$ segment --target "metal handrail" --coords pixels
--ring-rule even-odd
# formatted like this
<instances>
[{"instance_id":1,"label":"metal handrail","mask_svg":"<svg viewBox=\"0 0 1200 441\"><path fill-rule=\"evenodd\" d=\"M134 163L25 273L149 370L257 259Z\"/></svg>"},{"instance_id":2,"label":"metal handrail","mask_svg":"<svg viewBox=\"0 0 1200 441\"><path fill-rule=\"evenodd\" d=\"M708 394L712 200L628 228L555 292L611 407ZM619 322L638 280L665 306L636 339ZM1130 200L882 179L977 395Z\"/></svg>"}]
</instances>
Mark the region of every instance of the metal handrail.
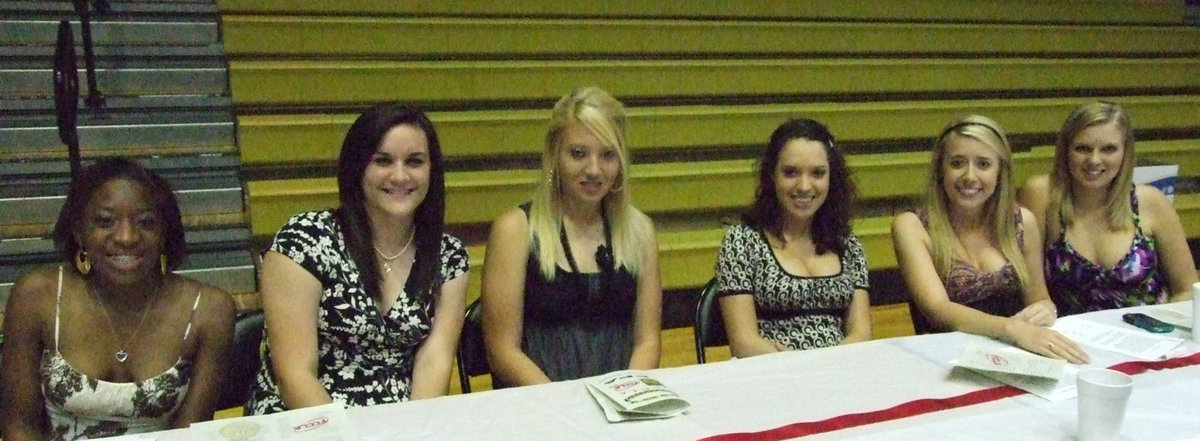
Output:
<instances>
[{"instance_id":1,"label":"metal handrail","mask_svg":"<svg viewBox=\"0 0 1200 441\"><path fill-rule=\"evenodd\" d=\"M74 8L80 19L88 88L88 94L85 100L85 104L89 110L95 111L104 107L104 98L97 86L95 70L95 63L94 46L90 27L91 11L88 5L88 0L73 0ZM97 13L108 9L106 1L96 1Z\"/></svg>"},{"instance_id":2,"label":"metal handrail","mask_svg":"<svg viewBox=\"0 0 1200 441\"><path fill-rule=\"evenodd\" d=\"M53 76L56 118L59 138L67 145L71 173L72 177L76 176L81 166L81 159L77 123L79 91L75 48L72 30L69 21L62 20L59 25L54 60L54 67Z\"/></svg>"}]
</instances>

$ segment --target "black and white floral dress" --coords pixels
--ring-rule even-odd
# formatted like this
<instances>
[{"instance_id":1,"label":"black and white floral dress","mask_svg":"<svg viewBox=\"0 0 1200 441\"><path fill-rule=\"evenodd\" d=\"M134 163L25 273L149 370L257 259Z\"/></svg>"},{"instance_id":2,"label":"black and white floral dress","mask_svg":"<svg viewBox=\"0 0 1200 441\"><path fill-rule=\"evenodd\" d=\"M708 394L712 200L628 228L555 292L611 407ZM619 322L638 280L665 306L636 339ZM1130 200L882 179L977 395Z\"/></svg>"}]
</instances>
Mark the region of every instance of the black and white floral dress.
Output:
<instances>
[{"instance_id":1,"label":"black and white floral dress","mask_svg":"<svg viewBox=\"0 0 1200 441\"><path fill-rule=\"evenodd\" d=\"M357 267L347 253L342 234L331 210L301 213L291 218L276 236L270 249L291 258L320 281L324 291L319 299L318 335L318 379L334 400L348 406L367 406L408 400L416 351L430 333L432 303L418 303L405 289L385 316L381 316L373 298L365 292ZM258 373L248 407L255 414L271 413L285 410L269 363L270 339L268 334L263 366ZM468 266L467 254L461 240L443 234L440 257L442 281L452 280L466 273ZM446 311L452 314L462 311Z\"/></svg>"},{"instance_id":2,"label":"black and white floral dress","mask_svg":"<svg viewBox=\"0 0 1200 441\"><path fill-rule=\"evenodd\" d=\"M810 277L790 274L780 265L763 232L744 225L729 227L720 247L716 269L718 292L720 296L746 294L753 295L760 332L764 338L783 344L792 349L808 349L838 345L844 338L845 312L850 305L855 289L868 289L867 266L861 242L854 234L843 237L844 251L840 258L840 272L834 275Z\"/></svg>"}]
</instances>

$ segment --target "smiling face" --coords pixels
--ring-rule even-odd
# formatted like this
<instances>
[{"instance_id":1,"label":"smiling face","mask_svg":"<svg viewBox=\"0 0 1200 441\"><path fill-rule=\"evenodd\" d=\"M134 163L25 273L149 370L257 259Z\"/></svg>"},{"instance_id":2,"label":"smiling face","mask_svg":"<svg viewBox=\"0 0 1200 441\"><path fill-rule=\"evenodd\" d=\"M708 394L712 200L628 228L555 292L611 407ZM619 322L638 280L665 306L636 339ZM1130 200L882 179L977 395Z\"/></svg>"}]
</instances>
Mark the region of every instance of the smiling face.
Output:
<instances>
[{"instance_id":1,"label":"smiling face","mask_svg":"<svg viewBox=\"0 0 1200 441\"><path fill-rule=\"evenodd\" d=\"M556 174L560 191L566 201L574 203L599 204L613 187L621 171L621 159L616 147L603 142L582 124L577 122L568 124L563 131L557 159Z\"/></svg>"},{"instance_id":2,"label":"smiling face","mask_svg":"<svg viewBox=\"0 0 1200 441\"><path fill-rule=\"evenodd\" d=\"M1124 136L1116 121L1088 127L1079 132L1068 146L1068 167L1072 182L1076 187L1090 189L1107 189L1119 173L1125 156Z\"/></svg>"},{"instance_id":3,"label":"smiling face","mask_svg":"<svg viewBox=\"0 0 1200 441\"><path fill-rule=\"evenodd\" d=\"M159 257L164 247L164 221L153 205L150 193L142 184L128 179L119 178L107 181L96 190L84 208L76 238L92 265L92 274L100 281L111 286L129 286L143 282L160 271Z\"/></svg>"},{"instance_id":4,"label":"smiling face","mask_svg":"<svg viewBox=\"0 0 1200 441\"><path fill-rule=\"evenodd\" d=\"M949 206L971 210L983 208L996 189L1001 167L1000 159L996 152L986 144L976 139L955 134L947 137L944 143L945 151L940 168L943 188Z\"/></svg>"},{"instance_id":5,"label":"smiling face","mask_svg":"<svg viewBox=\"0 0 1200 441\"><path fill-rule=\"evenodd\" d=\"M423 131L413 125L404 124L393 127L385 134L371 160L367 163L362 180L362 187L368 216L376 222L389 223L396 220L412 218L429 190L431 165L427 138Z\"/></svg>"},{"instance_id":6,"label":"smiling face","mask_svg":"<svg viewBox=\"0 0 1200 441\"><path fill-rule=\"evenodd\" d=\"M781 151L774 173L774 181L776 197L785 219L785 223L795 223L810 224L817 211L825 201L830 185L830 167L825 147L822 143L804 138L795 138L787 142Z\"/></svg>"}]
</instances>

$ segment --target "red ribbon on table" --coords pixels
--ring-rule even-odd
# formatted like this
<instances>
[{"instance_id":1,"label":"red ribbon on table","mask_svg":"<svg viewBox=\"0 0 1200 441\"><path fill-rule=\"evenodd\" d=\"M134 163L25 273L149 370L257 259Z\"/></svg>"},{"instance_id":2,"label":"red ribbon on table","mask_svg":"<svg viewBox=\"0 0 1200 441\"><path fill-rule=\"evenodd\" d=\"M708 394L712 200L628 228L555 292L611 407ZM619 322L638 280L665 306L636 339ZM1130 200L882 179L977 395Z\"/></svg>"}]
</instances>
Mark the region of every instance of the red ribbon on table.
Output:
<instances>
[{"instance_id":1,"label":"red ribbon on table","mask_svg":"<svg viewBox=\"0 0 1200 441\"><path fill-rule=\"evenodd\" d=\"M834 431L838 430L978 404L1016 396L1027 393L1015 387L1004 385L951 397L938 399L921 399L903 403L890 408L862 413L842 415L819 421L795 423L764 431L721 434L704 438L698 441L778 441ZM1120 363L1108 368L1131 375L1135 375L1151 370L1161 370L1200 365L1200 352L1189 356L1158 361L1135 361Z\"/></svg>"}]
</instances>

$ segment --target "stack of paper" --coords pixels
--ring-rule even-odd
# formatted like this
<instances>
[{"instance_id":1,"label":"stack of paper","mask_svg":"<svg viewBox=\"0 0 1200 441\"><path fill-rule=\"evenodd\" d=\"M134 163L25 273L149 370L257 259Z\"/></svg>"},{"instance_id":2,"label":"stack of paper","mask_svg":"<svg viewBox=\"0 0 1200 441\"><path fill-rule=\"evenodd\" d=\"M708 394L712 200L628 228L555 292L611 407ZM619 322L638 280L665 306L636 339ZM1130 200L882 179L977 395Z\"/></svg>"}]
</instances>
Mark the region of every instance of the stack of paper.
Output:
<instances>
[{"instance_id":1,"label":"stack of paper","mask_svg":"<svg viewBox=\"0 0 1200 441\"><path fill-rule=\"evenodd\" d=\"M586 379L585 383L588 391L605 413L606 419L610 422L671 417L685 412L690 404L656 380L643 373L635 371L618 371L606 375Z\"/></svg>"},{"instance_id":2,"label":"stack of paper","mask_svg":"<svg viewBox=\"0 0 1200 441\"><path fill-rule=\"evenodd\" d=\"M1183 338L1167 337L1148 333L1132 326L1120 327L1080 320L1059 320L1051 328L1080 344L1104 350L1131 356L1146 360L1157 360L1164 359L1183 342Z\"/></svg>"}]
</instances>

